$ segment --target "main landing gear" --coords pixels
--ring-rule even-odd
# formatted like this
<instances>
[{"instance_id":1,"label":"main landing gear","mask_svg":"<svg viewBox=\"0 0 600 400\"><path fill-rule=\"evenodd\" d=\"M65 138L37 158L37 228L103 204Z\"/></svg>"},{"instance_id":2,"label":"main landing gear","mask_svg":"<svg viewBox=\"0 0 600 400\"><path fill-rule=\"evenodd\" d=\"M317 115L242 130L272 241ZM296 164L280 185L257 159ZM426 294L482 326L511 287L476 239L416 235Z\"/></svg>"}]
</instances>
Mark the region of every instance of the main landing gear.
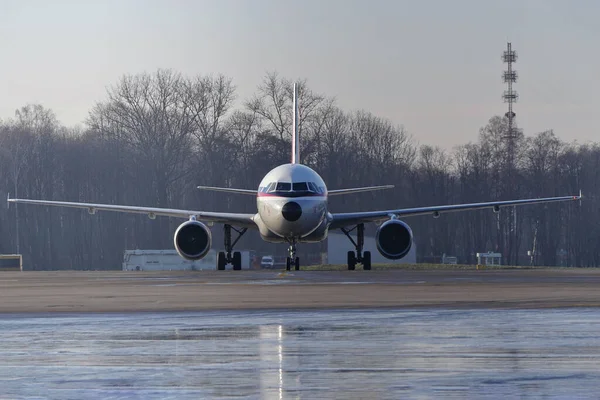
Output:
<instances>
[{"instance_id":1,"label":"main landing gear","mask_svg":"<svg viewBox=\"0 0 600 400\"><path fill-rule=\"evenodd\" d=\"M342 232L346 235L355 247L357 252L352 251L348 251L347 262L348 270L355 270L356 264L361 262L364 270L371 270L371 251L363 251L364 243L364 224L361 223L349 230L341 228ZM350 234L356 228L356 232L357 240L355 241Z\"/></svg>"},{"instance_id":2,"label":"main landing gear","mask_svg":"<svg viewBox=\"0 0 600 400\"><path fill-rule=\"evenodd\" d=\"M233 267L233 270L241 270L241 252L232 252L234 246L244 234L247 230L247 227L240 230L233 228L229 225L225 224L224 227L224 242L225 252L219 252L217 256L217 270L225 270L226 264L231 263ZM232 244L231 231L232 229L239 234Z\"/></svg>"},{"instance_id":3,"label":"main landing gear","mask_svg":"<svg viewBox=\"0 0 600 400\"><path fill-rule=\"evenodd\" d=\"M300 258L296 256L296 244L295 240L289 241L290 245L288 251L289 255L286 260L286 271L290 271L292 266L292 264L297 272L300 268L299 259Z\"/></svg>"}]
</instances>

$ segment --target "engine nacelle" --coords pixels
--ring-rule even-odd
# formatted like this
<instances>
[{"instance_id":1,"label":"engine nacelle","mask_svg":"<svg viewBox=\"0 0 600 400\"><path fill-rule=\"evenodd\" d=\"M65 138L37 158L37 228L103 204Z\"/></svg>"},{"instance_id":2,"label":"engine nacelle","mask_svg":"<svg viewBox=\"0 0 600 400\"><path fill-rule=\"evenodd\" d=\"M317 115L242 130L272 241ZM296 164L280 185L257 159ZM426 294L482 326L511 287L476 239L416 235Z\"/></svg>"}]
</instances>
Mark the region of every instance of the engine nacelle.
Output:
<instances>
[{"instance_id":1,"label":"engine nacelle","mask_svg":"<svg viewBox=\"0 0 600 400\"><path fill-rule=\"evenodd\" d=\"M175 232L174 237L174 246L179 255L184 259L193 261L201 259L207 254L211 247L212 239L211 231L202 222L191 220L180 225Z\"/></svg>"},{"instance_id":2,"label":"engine nacelle","mask_svg":"<svg viewBox=\"0 0 600 400\"><path fill-rule=\"evenodd\" d=\"M385 222L377 229L375 240L378 251L386 258L395 260L400 259L407 255L412 246L413 240L413 235L409 225L399 220L393 219Z\"/></svg>"}]
</instances>

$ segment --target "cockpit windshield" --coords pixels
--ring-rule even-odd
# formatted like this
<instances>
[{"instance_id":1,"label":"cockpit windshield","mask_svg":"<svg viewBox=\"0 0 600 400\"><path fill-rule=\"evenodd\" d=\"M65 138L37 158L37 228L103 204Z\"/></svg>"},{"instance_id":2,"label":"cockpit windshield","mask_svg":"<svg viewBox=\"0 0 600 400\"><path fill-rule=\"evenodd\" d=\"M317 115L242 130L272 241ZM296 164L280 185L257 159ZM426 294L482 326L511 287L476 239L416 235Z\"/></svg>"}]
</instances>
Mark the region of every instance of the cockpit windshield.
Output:
<instances>
[{"instance_id":1,"label":"cockpit windshield","mask_svg":"<svg viewBox=\"0 0 600 400\"><path fill-rule=\"evenodd\" d=\"M294 182L293 185L293 191L309 191L308 186L306 182Z\"/></svg>"},{"instance_id":2,"label":"cockpit windshield","mask_svg":"<svg viewBox=\"0 0 600 400\"><path fill-rule=\"evenodd\" d=\"M291 183L289 182L277 182L276 191L290 191L291 189Z\"/></svg>"},{"instance_id":3,"label":"cockpit windshield","mask_svg":"<svg viewBox=\"0 0 600 400\"><path fill-rule=\"evenodd\" d=\"M271 193L286 192L292 196L304 196L318 194L323 194L324 192L323 188L319 187L316 183L312 182L270 182L267 186L259 188L259 191L265 193Z\"/></svg>"}]
</instances>

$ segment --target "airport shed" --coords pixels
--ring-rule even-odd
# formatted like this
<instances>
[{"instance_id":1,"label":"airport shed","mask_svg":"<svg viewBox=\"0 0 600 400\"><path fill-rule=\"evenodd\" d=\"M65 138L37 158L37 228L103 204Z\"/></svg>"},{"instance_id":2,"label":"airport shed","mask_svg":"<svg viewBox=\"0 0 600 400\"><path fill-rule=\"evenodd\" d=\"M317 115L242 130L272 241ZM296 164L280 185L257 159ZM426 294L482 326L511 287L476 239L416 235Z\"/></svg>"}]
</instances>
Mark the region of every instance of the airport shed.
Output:
<instances>
[{"instance_id":1,"label":"airport shed","mask_svg":"<svg viewBox=\"0 0 600 400\"><path fill-rule=\"evenodd\" d=\"M216 255L218 250L211 249L205 257L200 260L193 261L185 260L178 254L176 250L125 250L122 268L123 271L150 271L173 270L185 271L186 270L216 270ZM242 259L242 269L250 269L250 251L241 251ZM229 264L227 268L232 268Z\"/></svg>"},{"instance_id":2,"label":"airport shed","mask_svg":"<svg viewBox=\"0 0 600 400\"><path fill-rule=\"evenodd\" d=\"M176 250L126 250L124 254L124 258L122 266L122 271L155 271L170 270L174 271L197 270L216 270L216 255L218 250L211 249L205 257L199 260L193 261L185 260L178 254ZM250 269L250 251L241 251L242 259L242 269ZM231 264L226 267L231 269Z\"/></svg>"},{"instance_id":3,"label":"airport shed","mask_svg":"<svg viewBox=\"0 0 600 400\"><path fill-rule=\"evenodd\" d=\"M141 250L125 250L122 268L125 271L150 271L173 270L201 270L216 269L216 258L215 251L211 250L203 259L195 261L184 260L175 250Z\"/></svg>"}]
</instances>

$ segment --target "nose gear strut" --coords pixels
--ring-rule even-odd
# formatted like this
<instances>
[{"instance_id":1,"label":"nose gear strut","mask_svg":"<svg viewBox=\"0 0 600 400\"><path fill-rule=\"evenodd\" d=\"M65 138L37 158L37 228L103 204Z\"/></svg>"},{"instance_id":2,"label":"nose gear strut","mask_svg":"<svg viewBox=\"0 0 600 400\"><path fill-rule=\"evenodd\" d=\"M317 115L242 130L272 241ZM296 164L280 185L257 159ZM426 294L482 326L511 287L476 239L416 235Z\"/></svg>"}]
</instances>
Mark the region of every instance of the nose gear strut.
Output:
<instances>
[{"instance_id":1,"label":"nose gear strut","mask_svg":"<svg viewBox=\"0 0 600 400\"><path fill-rule=\"evenodd\" d=\"M286 260L286 270L290 272L292 265L294 265L294 268L297 272L300 268L299 259L300 258L296 256L296 239L292 239L288 241L290 245L288 249L288 253L289 255Z\"/></svg>"}]
</instances>

